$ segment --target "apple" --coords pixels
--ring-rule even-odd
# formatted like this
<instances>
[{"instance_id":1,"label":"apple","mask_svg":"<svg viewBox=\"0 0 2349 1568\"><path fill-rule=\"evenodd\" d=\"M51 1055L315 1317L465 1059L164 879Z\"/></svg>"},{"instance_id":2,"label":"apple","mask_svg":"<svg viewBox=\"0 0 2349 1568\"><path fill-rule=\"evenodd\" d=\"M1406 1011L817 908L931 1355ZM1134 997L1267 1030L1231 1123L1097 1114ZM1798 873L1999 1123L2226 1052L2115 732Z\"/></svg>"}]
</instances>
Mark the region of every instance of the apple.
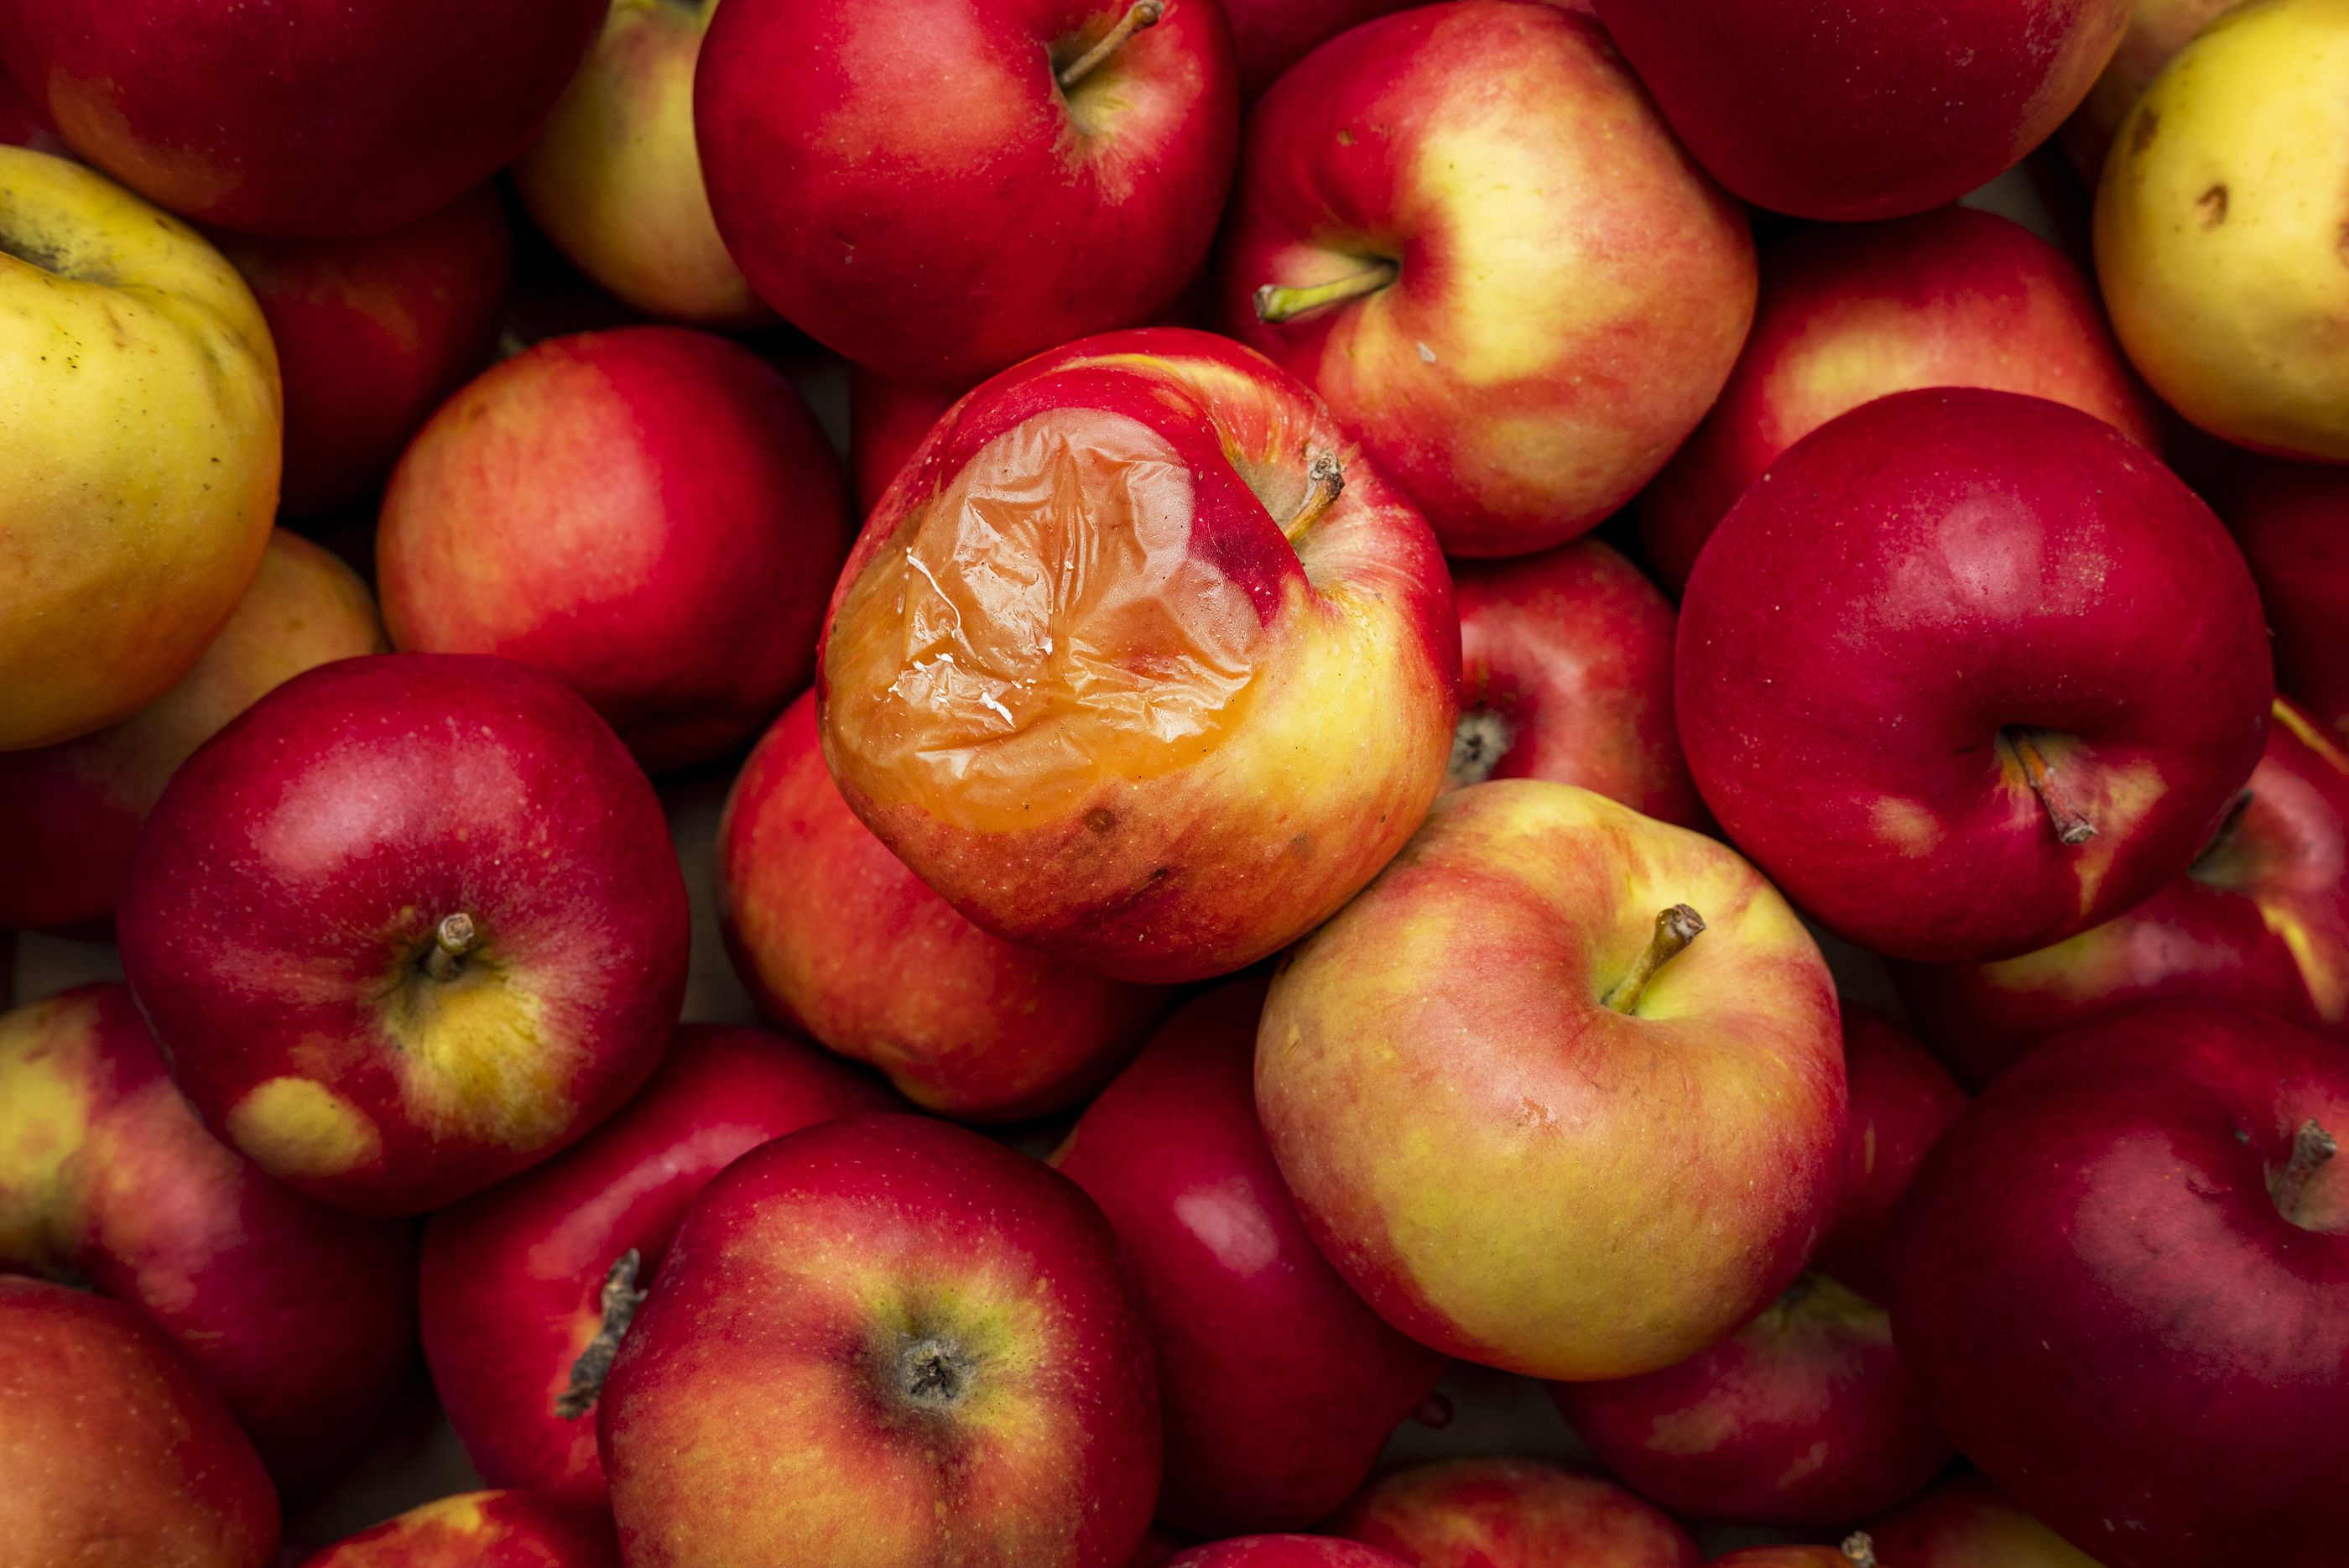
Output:
<instances>
[{"instance_id":1,"label":"apple","mask_svg":"<svg viewBox=\"0 0 2349 1568\"><path fill-rule=\"evenodd\" d=\"M1978 1474L1965 1473L1944 1481L1899 1511L1869 1526L1873 1542L1887 1564L1903 1568L2099 1568L2091 1559L2008 1501Z\"/></svg>"},{"instance_id":2,"label":"apple","mask_svg":"<svg viewBox=\"0 0 2349 1568\"><path fill-rule=\"evenodd\" d=\"M596 1511L543 1494L517 1490L482 1490L448 1497L426 1503L327 1547L305 1559L301 1568L622 1568L610 1521Z\"/></svg>"},{"instance_id":3,"label":"apple","mask_svg":"<svg viewBox=\"0 0 2349 1568\"><path fill-rule=\"evenodd\" d=\"M2342 881L2349 858L2349 758L2302 711L2281 699L2275 705L2263 756L2218 836L2187 871L2135 909L2054 946L2001 962L1972 966L1896 965L1893 974L1909 1008L1945 1058L1977 1086L1988 1083L2050 1034L2113 1006L2157 997L2199 997L2264 1012L2349 1044L2349 900Z\"/></svg>"},{"instance_id":4,"label":"apple","mask_svg":"<svg viewBox=\"0 0 2349 1568\"><path fill-rule=\"evenodd\" d=\"M301 674L264 697L182 764L143 827L116 922L123 967L183 1092L222 1137L297 1190L362 1212L410 1213L444 1205L547 1158L613 1112L657 1066L682 996L688 941L687 898L658 800L608 727L553 679L502 659L396 654L344 660Z\"/></svg>"},{"instance_id":5,"label":"apple","mask_svg":"<svg viewBox=\"0 0 2349 1568\"><path fill-rule=\"evenodd\" d=\"M2258 586L2273 638L2278 686L2303 704L2336 743L2349 744L2349 655L2344 655L2338 629L2349 621L2349 470L2243 457L2219 484L2214 503L2241 547Z\"/></svg>"},{"instance_id":6,"label":"apple","mask_svg":"<svg viewBox=\"0 0 2349 1568\"><path fill-rule=\"evenodd\" d=\"M1936 1142L1962 1115L1971 1098L1946 1067L1904 1028L1871 1007L1845 1001L1841 1008L1849 1100L1847 1164L1836 1216L1821 1246L1816 1265L1875 1302L1883 1298L1902 1204L1918 1168Z\"/></svg>"},{"instance_id":7,"label":"apple","mask_svg":"<svg viewBox=\"0 0 2349 1568\"><path fill-rule=\"evenodd\" d=\"M224 8L207 0L47 0L0 11L0 57L79 155L160 204L196 220L247 233L315 236L378 234L414 221L490 177L524 149L579 64L604 10L603 0L252 0Z\"/></svg>"},{"instance_id":8,"label":"apple","mask_svg":"<svg viewBox=\"0 0 2349 1568\"><path fill-rule=\"evenodd\" d=\"M1311 1535L1275 1534L1234 1539L1196 1547L1172 1559L1168 1568L1409 1568L1401 1559L1354 1542Z\"/></svg>"},{"instance_id":9,"label":"apple","mask_svg":"<svg viewBox=\"0 0 2349 1568\"><path fill-rule=\"evenodd\" d=\"M1638 501L1637 513L1643 556L1667 584L1682 586L1703 542L1753 482L1795 441L1844 412L1892 392L1940 386L1975 386L2044 398L2095 414L2152 452L2160 450L2156 410L2119 351L2088 278L2058 249L2004 217L1971 209L1951 207L1878 224L1798 229L1763 252L1761 298L1753 333L1714 410Z\"/></svg>"},{"instance_id":10,"label":"apple","mask_svg":"<svg viewBox=\"0 0 2349 1568\"><path fill-rule=\"evenodd\" d=\"M713 1024L686 1024L652 1081L609 1122L549 1162L431 1217L425 1229L420 1300L425 1354L450 1421L476 1468L492 1485L541 1489L602 1508L607 1497L592 1416L604 1374L688 1205L717 1173L756 1145L841 1115L891 1108L890 1097L866 1079L802 1043L761 1030Z\"/></svg>"},{"instance_id":11,"label":"apple","mask_svg":"<svg viewBox=\"0 0 2349 1568\"><path fill-rule=\"evenodd\" d=\"M268 330L250 292L225 260L192 231L76 162L1 145L0 361L12 369L12 412L0 432L0 468L10 476L0 520L0 752L58 743L125 718L161 696L191 668L231 615L257 570L269 536L279 480L280 388ZM0 31L24 14L0 10Z\"/></svg>"},{"instance_id":12,"label":"apple","mask_svg":"<svg viewBox=\"0 0 2349 1568\"><path fill-rule=\"evenodd\" d=\"M932 429L962 395L962 391L884 378L857 367L851 367L848 384L849 462L856 515L861 519L870 514L890 484Z\"/></svg>"},{"instance_id":13,"label":"apple","mask_svg":"<svg viewBox=\"0 0 2349 1568\"><path fill-rule=\"evenodd\" d=\"M1274 80L1320 44L1350 28L1404 7L1410 0L1222 0L1229 22L1243 100L1251 102L1262 95Z\"/></svg>"},{"instance_id":14,"label":"apple","mask_svg":"<svg viewBox=\"0 0 2349 1568\"><path fill-rule=\"evenodd\" d=\"M56 1283L0 1274L0 1467L9 1480L0 1490L0 1532L13 1563L27 1568L264 1568L274 1562L279 1527L277 1501L265 1470L222 1402L157 1328L125 1305Z\"/></svg>"},{"instance_id":15,"label":"apple","mask_svg":"<svg viewBox=\"0 0 2349 1568\"><path fill-rule=\"evenodd\" d=\"M1610 1482L1544 1459L1496 1458L1432 1460L1391 1472L1371 1484L1330 1523L1333 1532L1375 1546L1415 1568L1544 1568L1570 1563L1577 1568L1695 1568L1699 1554L1688 1533L1667 1515Z\"/></svg>"},{"instance_id":16,"label":"apple","mask_svg":"<svg viewBox=\"0 0 2349 1568\"><path fill-rule=\"evenodd\" d=\"M1746 1323L1795 1279L1826 1228L1844 1176L1847 1093L1834 989L1816 944L1775 890L1725 846L1567 784L1501 780L1449 794L1377 882L1293 951L1274 981L1258 1033L1256 1093L1269 1146L1311 1234L1339 1272L1392 1325L1444 1353L1536 1376L1579 1381L1633 1376L1681 1362Z\"/></svg>"},{"instance_id":17,"label":"apple","mask_svg":"<svg viewBox=\"0 0 2349 1568\"><path fill-rule=\"evenodd\" d=\"M2338 1563L2349 1503L2337 1478L2338 1417L2349 1390L2349 1189L2330 1128L2349 1125L2349 1054L2335 1044L2258 1014L2204 1002L2162 1002L2104 1014L2054 1038L1994 1084L1930 1155L1909 1196L1889 1299L1897 1344L1940 1424L1985 1474L2022 1507L2110 1568L2202 1568L2220 1560L2291 1568Z\"/></svg>"},{"instance_id":18,"label":"apple","mask_svg":"<svg viewBox=\"0 0 2349 1568\"><path fill-rule=\"evenodd\" d=\"M1901 216L1947 202L1987 182L2045 140L2088 92L2124 35L2136 0L1970 0L1937 8L1930 26L1898 0L1597 0L1596 10L1695 158L1740 197L1764 207L1806 218L1849 220Z\"/></svg>"},{"instance_id":19,"label":"apple","mask_svg":"<svg viewBox=\"0 0 2349 1568\"><path fill-rule=\"evenodd\" d=\"M221 234L216 240L255 294L276 348L286 397L282 510L295 517L319 514L357 499L382 478L407 441L446 396L491 360L513 273L513 244L495 188L484 184L396 230L353 238L267 239Z\"/></svg>"},{"instance_id":20,"label":"apple","mask_svg":"<svg viewBox=\"0 0 2349 1568\"><path fill-rule=\"evenodd\" d=\"M1106 335L1042 356L978 389L933 431L869 518L835 591L818 677L825 756L852 810L932 888L994 934L1127 980L1166 983L1231 972L1282 948L1343 905L1411 836L1440 787L1455 725L1460 642L1449 581L1433 534L1305 388L1256 354L1203 332L1169 328Z\"/></svg>"},{"instance_id":21,"label":"apple","mask_svg":"<svg viewBox=\"0 0 2349 1568\"><path fill-rule=\"evenodd\" d=\"M710 202L726 244L761 297L823 345L878 374L942 385L969 382L1078 337L1149 321L1174 301L1206 254L1228 185L1237 140L1237 87L1223 10L1207 0L956 0L877 6L865 0L729 0L712 24L695 85L695 121Z\"/></svg>"},{"instance_id":22,"label":"apple","mask_svg":"<svg viewBox=\"0 0 2349 1568\"><path fill-rule=\"evenodd\" d=\"M1256 1117L1252 1063L1265 984L1249 979L1195 998L1162 1025L1141 1054L1085 1111L1051 1162L1084 1189L1106 1213L1137 1276L1161 1366L1165 1438L1159 1517L1206 1536L1305 1528L1328 1516L1362 1484L1389 1434L1433 1393L1446 1362L1382 1323L1320 1257L1288 1198Z\"/></svg>"},{"instance_id":23,"label":"apple","mask_svg":"<svg viewBox=\"0 0 2349 1568\"><path fill-rule=\"evenodd\" d=\"M0 69L0 142L67 158L73 155L41 107L26 96L5 69Z\"/></svg>"},{"instance_id":24,"label":"apple","mask_svg":"<svg viewBox=\"0 0 2349 1568\"><path fill-rule=\"evenodd\" d=\"M404 651L497 654L547 671L585 696L654 772L709 760L747 742L811 679L823 607L851 535L837 462L815 418L785 377L747 348L714 335L667 327L643 327L550 339L492 369L442 406L402 455L386 494L376 543L378 577L392 639Z\"/></svg>"},{"instance_id":25,"label":"apple","mask_svg":"<svg viewBox=\"0 0 2349 1568\"><path fill-rule=\"evenodd\" d=\"M2171 58L2207 24L2243 0L2134 0L2127 26L2117 48L2084 100L2059 130L2056 140L2085 183L2093 190L2117 129L2142 93Z\"/></svg>"},{"instance_id":26,"label":"apple","mask_svg":"<svg viewBox=\"0 0 2349 1568\"><path fill-rule=\"evenodd\" d=\"M1697 562L1682 601L1676 663L1678 723L1700 791L1730 838L1805 910L1860 947L1915 961L1973 962L2011 957L2063 940L2141 901L2186 867L2215 830L2258 759L2273 691L2259 602L2241 557L2207 507L2148 453L2099 419L2042 400L1982 389L1936 389L1883 398L1834 420L1789 449L1731 511Z\"/></svg>"},{"instance_id":27,"label":"apple","mask_svg":"<svg viewBox=\"0 0 2349 1568\"><path fill-rule=\"evenodd\" d=\"M600 1447L629 1568L913 1568L944 1563L1019 1564L1019 1568L1123 1568L1147 1530L1160 1472L1159 1407L1148 1324L1112 1231L1075 1184L1027 1158L948 1123L905 1116L862 1116L815 1126L744 1155L710 1183L686 1216L663 1272L614 1363L600 1405Z\"/></svg>"},{"instance_id":28,"label":"apple","mask_svg":"<svg viewBox=\"0 0 2349 1568\"><path fill-rule=\"evenodd\" d=\"M1756 286L1754 244L1744 214L1690 161L1594 19L1530 0L1464 0L1391 16L1339 36L1283 78L1252 115L1215 286L1224 327L1310 382L1377 465L1425 514L1452 556L1509 556L1546 547L1588 530L1633 496L1698 423L1727 379L1752 320Z\"/></svg>"},{"instance_id":29,"label":"apple","mask_svg":"<svg viewBox=\"0 0 2349 1568\"><path fill-rule=\"evenodd\" d=\"M795 701L753 751L734 783L719 831L716 885L723 931L737 972L763 1012L884 1072L907 1098L936 1113L979 1121L1012 1121L1061 1110L1094 1092L1130 1055L1173 1000L1164 988L1129 984L1007 942L973 925L916 876L850 812L821 754L815 703L811 693Z\"/></svg>"},{"instance_id":30,"label":"apple","mask_svg":"<svg viewBox=\"0 0 2349 1568\"><path fill-rule=\"evenodd\" d=\"M1816 1544L1787 1544L1754 1546L1734 1551L1713 1560L1717 1568L1879 1568L1873 1539L1863 1532L1848 1536L1838 1547ZM1906 1559L1897 1560L1908 1568ZM2002 1559L1998 1568L2007 1568Z\"/></svg>"},{"instance_id":31,"label":"apple","mask_svg":"<svg viewBox=\"0 0 2349 1568\"><path fill-rule=\"evenodd\" d=\"M1703 808L1686 768L1673 717L1671 665L1676 621L1671 606L1640 571L1602 541L1586 538L1542 554L1505 562L1470 562L1454 565L1454 584L1463 640L1461 712L1446 780L1454 787L1496 778L1531 778L1587 787L1661 820L1692 827L1703 825Z\"/></svg>"}]
</instances>

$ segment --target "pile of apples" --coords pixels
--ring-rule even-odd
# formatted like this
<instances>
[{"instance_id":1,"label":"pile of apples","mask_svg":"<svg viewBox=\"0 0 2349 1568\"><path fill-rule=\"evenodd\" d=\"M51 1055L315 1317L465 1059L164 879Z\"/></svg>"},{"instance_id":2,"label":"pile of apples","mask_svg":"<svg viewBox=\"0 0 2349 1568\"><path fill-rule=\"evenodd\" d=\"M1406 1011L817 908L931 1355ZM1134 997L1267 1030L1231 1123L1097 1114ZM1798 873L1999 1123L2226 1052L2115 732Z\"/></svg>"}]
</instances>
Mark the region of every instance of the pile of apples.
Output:
<instances>
[{"instance_id":1,"label":"pile of apples","mask_svg":"<svg viewBox=\"0 0 2349 1568\"><path fill-rule=\"evenodd\" d=\"M13 1568L2338 1568L2349 1561L2349 0L0 0L0 929L114 946L120 973L0 1013L0 1562ZM482 1481L334 1542L302 1526L420 1381ZM1431 1428L1532 1390L1572 1428L1576 1465ZM742 1015L682 1023L698 928L740 977ZM672 833L680 791L727 791L714 847ZM2040 232L1957 200L2002 176Z\"/></svg>"}]
</instances>

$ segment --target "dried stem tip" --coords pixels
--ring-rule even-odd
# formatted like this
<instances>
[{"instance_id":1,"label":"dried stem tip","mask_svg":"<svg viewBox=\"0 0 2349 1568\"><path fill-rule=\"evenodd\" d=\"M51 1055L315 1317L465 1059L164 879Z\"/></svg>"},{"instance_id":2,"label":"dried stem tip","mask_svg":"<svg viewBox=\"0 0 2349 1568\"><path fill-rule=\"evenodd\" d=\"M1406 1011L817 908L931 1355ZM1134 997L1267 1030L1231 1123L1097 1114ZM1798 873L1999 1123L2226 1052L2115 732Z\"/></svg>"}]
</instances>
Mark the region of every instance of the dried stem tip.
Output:
<instances>
[{"instance_id":1,"label":"dried stem tip","mask_svg":"<svg viewBox=\"0 0 2349 1568\"><path fill-rule=\"evenodd\" d=\"M478 928L470 914L460 911L445 917L436 927L434 946L426 954L424 966L428 974L436 981L448 981L459 971L462 960L477 946Z\"/></svg>"},{"instance_id":2,"label":"dried stem tip","mask_svg":"<svg viewBox=\"0 0 2349 1568\"><path fill-rule=\"evenodd\" d=\"M2292 1155L2287 1164L2271 1179L2271 1193L2280 1211L2286 1219L2297 1223L2315 1176L2339 1153L2337 1140L2313 1117L2298 1129Z\"/></svg>"},{"instance_id":3,"label":"dried stem tip","mask_svg":"<svg viewBox=\"0 0 2349 1568\"><path fill-rule=\"evenodd\" d=\"M1284 528L1285 535L1293 540L1318 523L1342 493L1345 482L1343 465L1334 452L1324 451L1312 453L1308 469L1308 489L1296 512Z\"/></svg>"},{"instance_id":4,"label":"dried stem tip","mask_svg":"<svg viewBox=\"0 0 2349 1568\"><path fill-rule=\"evenodd\" d=\"M1703 919L1690 907L1682 903L1659 913L1649 942L1619 985L1604 1000L1604 1006L1625 1014L1633 1012L1656 974L1706 929Z\"/></svg>"},{"instance_id":5,"label":"dried stem tip","mask_svg":"<svg viewBox=\"0 0 2349 1568\"><path fill-rule=\"evenodd\" d=\"M566 1421L577 1420L595 1405L617 1349L647 1293L636 1287L641 1260L638 1251L632 1248L616 1259L608 1271L599 1297L602 1320L598 1332L574 1364L567 1386L555 1402L555 1412Z\"/></svg>"},{"instance_id":6,"label":"dried stem tip","mask_svg":"<svg viewBox=\"0 0 2349 1568\"><path fill-rule=\"evenodd\" d=\"M2072 804L2054 765L2048 762L2037 744L2028 734L2015 733L2010 742L2030 785L2044 809L2061 844L2074 847L2096 836L2097 828L2085 812Z\"/></svg>"}]
</instances>

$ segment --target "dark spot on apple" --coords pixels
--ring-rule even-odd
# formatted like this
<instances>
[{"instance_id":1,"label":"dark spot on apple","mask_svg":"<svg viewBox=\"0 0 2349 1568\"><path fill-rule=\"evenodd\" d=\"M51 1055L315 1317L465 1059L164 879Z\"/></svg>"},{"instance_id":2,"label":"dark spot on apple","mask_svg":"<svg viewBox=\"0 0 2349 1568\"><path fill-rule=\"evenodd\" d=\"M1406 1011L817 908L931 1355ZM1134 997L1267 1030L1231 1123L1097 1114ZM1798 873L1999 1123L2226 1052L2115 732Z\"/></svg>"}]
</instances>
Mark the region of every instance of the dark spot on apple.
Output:
<instances>
[{"instance_id":1,"label":"dark spot on apple","mask_svg":"<svg viewBox=\"0 0 2349 1568\"><path fill-rule=\"evenodd\" d=\"M2143 154L2155 138L2160 122L2160 115L2156 111L2147 110L2138 117L2130 142L2131 156Z\"/></svg>"},{"instance_id":2,"label":"dark spot on apple","mask_svg":"<svg viewBox=\"0 0 2349 1568\"><path fill-rule=\"evenodd\" d=\"M1452 787L1463 787L1488 781L1515 742L1515 729L1507 718L1491 708L1464 711L1457 724L1446 773L1446 784Z\"/></svg>"},{"instance_id":3,"label":"dark spot on apple","mask_svg":"<svg viewBox=\"0 0 2349 1568\"><path fill-rule=\"evenodd\" d=\"M950 1340L934 1335L908 1341L897 1355L896 1384L907 1403L925 1411L944 1412L961 1403L968 1395L977 1369L970 1357Z\"/></svg>"},{"instance_id":4,"label":"dark spot on apple","mask_svg":"<svg viewBox=\"0 0 2349 1568\"><path fill-rule=\"evenodd\" d=\"M1288 846L1289 853L1300 858L1310 859L1313 845L1311 836L1308 833L1301 832L1293 836Z\"/></svg>"},{"instance_id":5,"label":"dark spot on apple","mask_svg":"<svg viewBox=\"0 0 2349 1568\"><path fill-rule=\"evenodd\" d=\"M2214 228L2227 220L2229 203L2229 189L2224 183L2212 185L2196 202L2196 211L2199 221L2204 228Z\"/></svg>"},{"instance_id":6,"label":"dark spot on apple","mask_svg":"<svg viewBox=\"0 0 2349 1568\"><path fill-rule=\"evenodd\" d=\"M1338 133L1337 140L1340 145L1349 147L1356 145L1357 139L1350 129L1340 129Z\"/></svg>"},{"instance_id":7,"label":"dark spot on apple","mask_svg":"<svg viewBox=\"0 0 2349 1568\"><path fill-rule=\"evenodd\" d=\"M1087 811L1082 819L1085 826L1091 831L1099 835L1104 835L1115 828L1117 818L1113 813L1103 807L1097 806Z\"/></svg>"}]
</instances>

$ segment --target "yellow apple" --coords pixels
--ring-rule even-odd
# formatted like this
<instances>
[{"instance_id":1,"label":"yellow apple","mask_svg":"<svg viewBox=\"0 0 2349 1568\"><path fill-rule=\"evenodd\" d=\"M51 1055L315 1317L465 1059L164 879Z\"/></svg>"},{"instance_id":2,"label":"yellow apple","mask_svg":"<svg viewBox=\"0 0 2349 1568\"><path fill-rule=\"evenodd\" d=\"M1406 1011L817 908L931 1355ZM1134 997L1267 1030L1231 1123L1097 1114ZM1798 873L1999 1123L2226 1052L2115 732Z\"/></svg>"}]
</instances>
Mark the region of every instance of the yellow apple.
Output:
<instances>
[{"instance_id":1,"label":"yellow apple","mask_svg":"<svg viewBox=\"0 0 2349 1568\"><path fill-rule=\"evenodd\" d=\"M2057 140L2085 181L2093 188L2119 124L2162 67L2213 17L2241 4L2243 0L2137 0L2121 42L2086 97L2059 131Z\"/></svg>"}]
</instances>

